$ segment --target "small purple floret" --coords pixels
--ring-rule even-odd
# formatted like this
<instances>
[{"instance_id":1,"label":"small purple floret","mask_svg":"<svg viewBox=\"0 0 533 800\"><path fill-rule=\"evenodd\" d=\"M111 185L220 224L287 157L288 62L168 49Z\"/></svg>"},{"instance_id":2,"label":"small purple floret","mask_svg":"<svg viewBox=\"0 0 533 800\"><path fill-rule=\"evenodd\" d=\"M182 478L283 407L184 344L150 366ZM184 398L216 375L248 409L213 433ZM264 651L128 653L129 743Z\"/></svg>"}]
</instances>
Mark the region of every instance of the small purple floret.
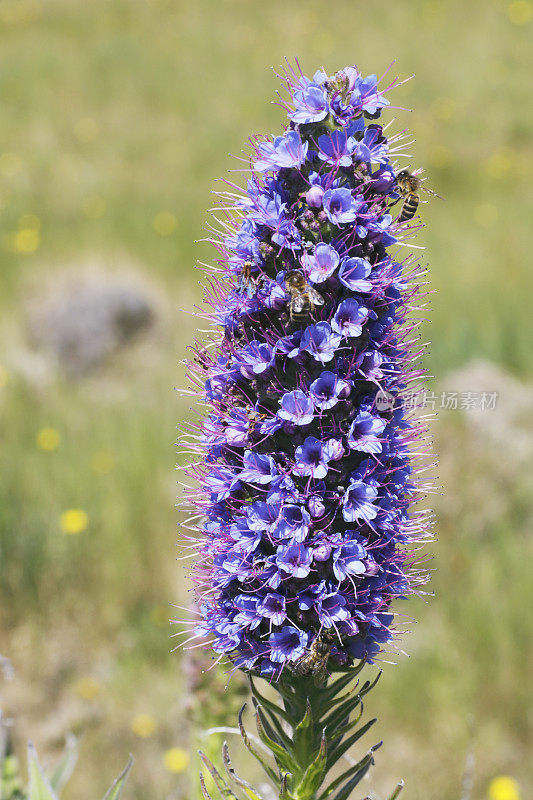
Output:
<instances>
[{"instance_id":1,"label":"small purple floret","mask_svg":"<svg viewBox=\"0 0 533 800\"><path fill-rule=\"evenodd\" d=\"M335 189L328 189L324 194L322 202L325 213L330 222L337 226L352 222L356 219L357 212L363 204L361 200L354 198L348 188L339 188Z\"/></svg>"},{"instance_id":2,"label":"small purple floret","mask_svg":"<svg viewBox=\"0 0 533 800\"><path fill-rule=\"evenodd\" d=\"M296 131L288 131L285 135L276 137L273 142L263 142L258 145L258 151L260 158L254 162L254 168L260 171L271 170L281 168L299 167L305 162L308 148L308 142L303 143L301 139L300 134Z\"/></svg>"}]
</instances>

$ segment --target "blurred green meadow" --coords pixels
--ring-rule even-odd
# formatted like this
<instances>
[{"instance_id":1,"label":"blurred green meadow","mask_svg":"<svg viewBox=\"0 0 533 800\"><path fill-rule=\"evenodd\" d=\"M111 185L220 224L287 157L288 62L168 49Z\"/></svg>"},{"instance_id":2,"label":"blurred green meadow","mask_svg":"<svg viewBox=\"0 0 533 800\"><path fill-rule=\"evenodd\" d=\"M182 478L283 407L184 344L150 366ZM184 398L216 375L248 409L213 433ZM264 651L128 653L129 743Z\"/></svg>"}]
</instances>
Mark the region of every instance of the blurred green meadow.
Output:
<instances>
[{"instance_id":1,"label":"blurred green meadow","mask_svg":"<svg viewBox=\"0 0 533 800\"><path fill-rule=\"evenodd\" d=\"M503 395L533 393L533 272L528 254L532 212L531 165L533 125L531 95L533 4L525 0L481 2L421 0L383 4L353 0L260 3L249 0L0 0L0 437L0 652L12 661L16 677L0 684L0 707L14 719L14 742L20 753L28 737L34 739L43 760L53 760L69 730L82 735L81 764L63 796L85 800L101 795L132 752L137 759L124 796L135 798L193 797L187 774L195 737L184 658L171 652L170 603L188 604L188 590L180 557L174 439L177 422L193 412L174 389L185 382L180 361L198 323L182 312L201 300L195 263L215 257L202 237L216 177L224 175L250 134L278 132L285 119L273 100L279 83L269 68L297 55L307 75L323 64L329 73L354 62L366 73L383 73L395 58L392 74L417 77L396 91L390 101L414 110L397 112L396 129L409 126L416 137L411 164L425 168L429 185L445 198L420 207L427 226L418 237L434 291L423 336L433 342L426 356L434 391L456 389L450 374L461 369L466 388L472 360L491 362L503 377ZM367 710L379 716L377 735L385 741L366 791L378 800L403 776L410 800L468 800L461 788L468 754L474 755L472 800L484 800L496 775L512 775L524 800L533 792L532 619L532 472L531 415L525 412L498 438L499 415L486 411L482 428L459 410L443 411L434 426L443 495L435 498L438 543L432 548L436 597L401 609L418 621L403 645L410 656L386 668ZM28 319L62 281L94 272L142 282L152 302L155 323L84 376L69 376L28 336ZM489 800L518 800L494 791Z\"/></svg>"}]
</instances>

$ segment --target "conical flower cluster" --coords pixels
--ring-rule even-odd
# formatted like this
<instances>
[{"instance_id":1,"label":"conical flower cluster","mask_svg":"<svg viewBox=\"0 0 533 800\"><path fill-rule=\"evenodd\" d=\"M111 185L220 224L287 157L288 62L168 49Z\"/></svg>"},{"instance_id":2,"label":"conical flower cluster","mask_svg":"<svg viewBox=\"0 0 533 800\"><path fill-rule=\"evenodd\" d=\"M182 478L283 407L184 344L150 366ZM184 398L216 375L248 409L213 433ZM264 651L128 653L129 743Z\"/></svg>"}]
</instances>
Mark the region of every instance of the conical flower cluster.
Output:
<instances>
[{"instance_id":1,"label":"conical flower cluster","mask_svg":"<svg viewBox=\"0 0 533 800\"><path fill-rule=\"evenodd\" d=\"M396 177L403 133L389 139L377 119L388 104L374 76L363 78L354 66L329 77L321 70L311 80L289 68L283 79L290 99L283 103L290 121L283 135L251 141L250 174L245 190L226 182L214 243L220 254L217 266L208 271L205 299L212 337L196 347L190 375L209 410L196 430L187 435L201 459L186 468L196 487L188 495L203 523L191 543L196 550L194 577L201 618L195 633L208 637L212 648L239 667L264 676L278 676L285 668L305 675L322 668L329 673L364 658L370 660L399 633L393 601L413 594L426 580L419 551L428 528L429 514L414 507L425 491L416 473L426 465L425 428L413 413L412 400L423 371L414 364L421 351L417 329L424 300L423 269L399 245L414 229L398 222L399 195Z\"/></svg>"}]
</instances>

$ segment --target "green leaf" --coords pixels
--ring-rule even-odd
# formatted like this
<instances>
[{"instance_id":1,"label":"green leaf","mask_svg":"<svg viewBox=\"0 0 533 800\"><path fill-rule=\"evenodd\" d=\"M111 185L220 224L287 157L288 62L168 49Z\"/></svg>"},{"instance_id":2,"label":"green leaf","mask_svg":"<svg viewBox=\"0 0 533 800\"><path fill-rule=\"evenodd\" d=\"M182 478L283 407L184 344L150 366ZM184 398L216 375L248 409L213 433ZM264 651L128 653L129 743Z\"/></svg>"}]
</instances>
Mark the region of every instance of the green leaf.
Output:
<instances>
[{"instance_id":1,"label":"green leaf","mask_svg":"<svg viewBox=\"0 0 533 800\"><path fill-rule=\"evenodd\" d=\"M257 699L258 703L268 709L273 715L282 717L289 725L291 721L284 709L272 701L265 697L258 691L252 678L250 676L250 684L253 697Z\"/></svg>"},{"instance_id":2,"label":"green leaf","mask_svg":"<svg viewBox=\"0 0 533 800\"><path fill-rule=\"evenodd\" d=\"M338 678L336 679L321 692L321 698L325 707L331 706L331 703L341 690L345 688L362 670L366 663L366 655L355 668L350 668Z\"/></svg>"},{"instance_id":3,"label":"green leaf","mask_svg":"<svg viewBox=\"0 0 533 800\"><path fill-rule=\"evenodd\" d=\"M368 681L362 686L359 692L360 697L363 697L370 691L374 688L380 679L383 672L380 670L375 678L372 682Z\"/></svg>"},{"instance_id":4,"label":"green leaf","mask_svg":"<svg viewBox=\"0 0 533 800\"><path fill-rule=\"evenodd\" d=\"M335 779L320 796L319 800L324 800L331 796L332 792L340 786L344 781L348 780L337 793L332 800L346 800L353 789L366 773L370 767L374 763L373 756L373 749L371 749L359 762L351 767Z\"/></svg>"},{"instance_id":5,"label":"green leaf","mask_svg":"<svg viewBox=\"0 0 533 800\"><path fill-rule=\"evenodd\" d=\"M389 800L397 800L398 797L404 786L404 780L400 781L395 789L391 795L390 794Z\"/></svg>"},{"instance_id":6,"label":"green leaf","mask_svg":"<svg viewBox=\"0 0 533 800\"><path fill-rule=\"evenodd\" d=\"M263 726L261 718L261 708L259 705L256 710L256 720L257 730L260 738L263 742L273 754L276 761L281 772L285 771L294 775L302 773L300 767L287 749L270 738L267 734Z\"/></svg>"},{"instance_id":7,"label":"green leaf","mask_svg":"<svg viewBox=\"0 0 533 800\"><path fill-rule=\"evenodd\" d=\"M55 792L59 794L73 773L78 757L77 738L71 734L66 739L65 748L63 753L53 769L49 772L48 777L51 786Z\"/></svg>"},{"instance_id":8,"label":"green leaf","mask_svg":"<svg viewBox=\"0 0 533 800\"><path fill-rule=\"evenodd\" d=\"M125 782L133 764L133 757L130 755L127 765L115 780L105 796L103 800L118 800Z\"/></svg>"},{"instance_id":9,"label":"green leaf","mask_svg":"<svg viewBox=\"0 0 533 800\"><path fill-rule=\"evenodd\" d=\"M212 763L202 751L198 751L199 754L202 761L208 770L222 797L228 800L238 800L238 799L229 786L216 769Z\"/></svg>"},{"instance_id":10,"label":"green leaf","mask_svg":"<svg viewBox=\"0 0 533 800\"><path fill-rule=\"evenodd\" d=\"M340 705L324 720L323 725L327 730L329 735L335 736L337 729L346 724L348 724L350 715L357 707L361 702L361 698L360 694L356 694L348 699Z\"/></svg>"},{"instance_id":11,"label":"green leaf","mask_svg":"<svg viewBox=\"0 0 533 800\"><path fill-rule=\"evenodd\" d=\"M278 720L270 710L263 707L258 703L257 699L253 698L254 706L256 710L260 707L262 716L263 724L266 720L265 728L270 735L288 748L292 748L293 743L291 738L285 731L280 720ZM269 723L271 723L275 729L275 735L273 730Z\"/></svg>"},{"instance_id":12,"label":"green leaf","mask_svg":"<svg viewBox=\"0 0 533 800\"><path fill-rule=\"evenodd\" d=\"M267 735L281 746L285 746L287 748L292 748L292 743L290 739L283 731L280 733L277 728L273 727L270 721L270 717L267 710L257 703L256 699L253 699L256 714L259 714L262 724Z\"/></svg>"},{"instance_id":13,"label":"green leaf","mask_svg":"<svg viewBox=\"0 0 533 800\"><path fill-rule=\"evenodd\" d=\"M237 775L231 764L227 742L224 742L222 750L222 755L224 766L229 777L241 788L250 800L264 800L248 782Z\"/></svg>"},{"instance_id":14,"label":"green leaf","mask_svg":"<svg viewBox=\"0 0 533 800\"><path fill-rule=\"evenodd\" d=\"M311 705L307 698L306 710L305 714L296 727L295 727L293 735L295 755L299 762L307 753L311 752L316 741L315 737L318 732L313 724L313 717Z\"/></svg>"},{"instance_id":15,"label":"green leaf","mask_svg":"<svg viewBox=\"0 0 533 800\"><path fill-rule=\"evenodd\" d=\"M279 800L291 800L291 796L289 793L287 785L287 775L283 775L280 787Z\"/></svg>"},{"instance_id":16,"label":"green leaf","mask_svg":"<svg viewBox=\"0 0 533 800\"><path fill-rule=\"evenodd\" d=\"M364 708L361 702L358 714L341 727L336 729L334 733L334 739L336 743L340 742L344 736L352 730L359 722L363 714Z\"/></svg>"},{"instance_id":17,"label":"green leaf","mask_svg":"<svg viewBox=\"0 0 533 800\"><path fill-rule=\"evenodd\" d=\"M212 800L212 799L206 787L204 777L202 772L200 772L199 775L199 780L202 793L204 800Z\"/></svg>"},{"instance_id":18,"label":"green leaf","mask_svg":"<svg viewBox=\"0 0 533 800\"><path fill-rule=\"evenodd\" d=\"M341 691L347 687L355 678L355 674L350 674L348 673L337 679L330 684L323 690L323 694L321 698L322 704L326 709L331 707L332 704L338 702L338 697ZM348 694L352 694L351 690Z\"/></svg>"},{"instance_id":19,"label":"green leaf","mask_svg":"<svg viewBox=\"0 0 533 800\"><path fill-rule=\"evenodd\" d=\"M328 770L348 751L350 747L364 735L374 725L377 720L375 717L368 722L334 749L329 755L327 767Z\"/></svg>"},{"instance_id":20,"label":"green leaf","mask_svg":"<svg viewBox=\"0 0 533 800\"><path fill-rule=\"evenodd\" d=\"M244 704L239 712L238 719L239 729L245 746L261 765L266 773L277 786L279 786L280 780L279 775L277 775L273 768L269 765L251 743L248 737L242 721L243 714L246 704Z\"/></svg>"},{"instance_id":21,"label":"green leaf","mask_svg":"<svg viewBox=\"0 0 533 800\"><path fill-rule=\"evenodd\" d=\"M28 746L28 761L29 783L29 800L59 800L51 786L42 768L39 764L36 751L31 741Z\"/></svg>"},{"instance_id":22,"label":"green leaf","mask_svg":"<svg viewBox=\"0 0 533 800\"><path fill-rule=\"evenodd\" d=\"M322 735L319 752L314 760L307 769L302 779L297 786L296 793L299 798L314 798L318 789L322 783L326 773L327 751L327 739L324 731Z\"/></svg>"}]
</instances>

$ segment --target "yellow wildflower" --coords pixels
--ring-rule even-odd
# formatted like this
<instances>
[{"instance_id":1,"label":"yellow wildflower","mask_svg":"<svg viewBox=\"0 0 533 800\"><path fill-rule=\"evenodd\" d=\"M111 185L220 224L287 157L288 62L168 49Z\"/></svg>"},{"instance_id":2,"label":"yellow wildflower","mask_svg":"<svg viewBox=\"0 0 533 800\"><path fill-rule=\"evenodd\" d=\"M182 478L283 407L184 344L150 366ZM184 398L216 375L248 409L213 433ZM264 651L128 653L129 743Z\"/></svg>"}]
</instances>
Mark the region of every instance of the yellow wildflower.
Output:
<instances>
[{"instance_id":1,"label":"yellow wildflower","mask_svg":"<svg viewBox=\"0 0 533 800\"><path fill-rule=\"evenodd\" d=\"M183 748L175 747L166 751L164 755L164 766L169 772L176 773L182 773L187 769L190 759L189 755Z\"/></svg>"},{"instance_id":2,"label":"yellow wildflower","mask_svg":"<svg viewBox=\"0 0 533 800\"><path fill-rule=\"evenodd\" d=\"M100 692L100 685L92 676L83 676L76 682L76 691L81 698L85 700L93 700Z\"/></svg>"},{"instance_id":3,"label":"yellow wildflower","mask_svg":"<svg viewBox=\"0 0 533 800\"><path fill-rule=\"evenodd\" d=\"M39 430L36 437L36 440L38 448L46 452L52 452L59 446L61 438L59 431L51 427L46 427Z\"/></svg>"},{"instance_id":4,"label":"yellow wildflower","mask_svg":"<svg viewBox=\"0 0 533 800\"><path fill-rule=\"evenodd\" d=\"M131 720L131 729L135 735L141 738L146 738L152 735L156 728L156 721L151 715L144 713L139 713Z\"/></svg>"},{"instance_id":5,"label":"yellow wildflower","mask_svg":"<svg viewBox=\"0 0 533 800\"><path fill-rule=\"evenodd\" d=\"M40 244L40 236L39 231L34 228L26 227L18 230L14 237L14 248L15 252L26 255L34 253Z\"/></svg>"},{"instance_id":6,"label":"yellow wildflower","mask_svg":"<svg viewBox=\"0 0 533 800\"><path fill-rule=\"evenodd\" d=\"M164 211L157 214L153 219L152 225L157 234L163 237L171 235L176 228L177 222L176 216L173 213Z\"/></svg>"},{"instance_id":7,"label":"yellow wildflower","mask_svg":"<svg viewBox=\"0 0 533 800\"><path fill-rule=\"evenodd\" d=\"M508 17L511 22L516 25L522 25L528 23L533 16L533 5L526 0L515 0L508 5Z\"/></svg>"},{"instance_id":8,"label":"yellow wildflower","mask_svg":"<svg viewBox=\"0 0 533 800\"><path fill-rule=\"evenodd\" d=\"M519 788L516 780L508 776L498 776L492 780L489 786L489 796L490 800L520 800Z\"/></svg>"},{"instance_id":9,"label":"yellow wildflower","mask_svg":"<svg viewBox=\"0 0 533 800\"><path fill-rule=\"evenodd\" d=\"M84 510L77 508L65 510L61 515L60 520L60 526L63 532L67 534L78 534L82 532L87 528L89 521L88 515Z\"/></svg>"}]
</instances>

